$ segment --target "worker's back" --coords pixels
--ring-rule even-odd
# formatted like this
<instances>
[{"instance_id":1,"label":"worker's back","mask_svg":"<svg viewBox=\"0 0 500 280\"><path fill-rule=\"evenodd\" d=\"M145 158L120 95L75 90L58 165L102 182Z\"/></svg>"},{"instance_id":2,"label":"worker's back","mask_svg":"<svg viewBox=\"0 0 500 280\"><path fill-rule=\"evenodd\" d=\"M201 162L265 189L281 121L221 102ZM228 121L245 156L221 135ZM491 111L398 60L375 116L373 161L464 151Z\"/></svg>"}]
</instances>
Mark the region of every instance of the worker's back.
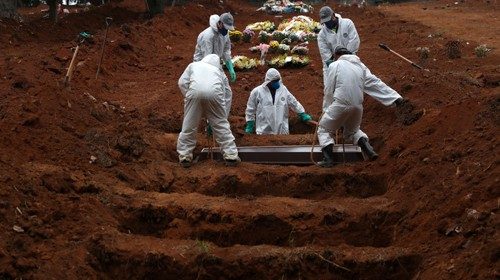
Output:
<instances>
[{"instance_id":1,"label":"worker's back","mask_svg":"<svg viewBox=\"0 0 500 280\"><path fill-rule=\"evenodd\" d=\"M328 71L335 71L335 73L329 73L335 75L329 81L336 84L335 85L333 96L336 100L347 105L361 105L363 102L363 93L365 74L363 65L357 56L353 55L342 55L339 59L331 64Z\"/></svg>"}]
</instances>

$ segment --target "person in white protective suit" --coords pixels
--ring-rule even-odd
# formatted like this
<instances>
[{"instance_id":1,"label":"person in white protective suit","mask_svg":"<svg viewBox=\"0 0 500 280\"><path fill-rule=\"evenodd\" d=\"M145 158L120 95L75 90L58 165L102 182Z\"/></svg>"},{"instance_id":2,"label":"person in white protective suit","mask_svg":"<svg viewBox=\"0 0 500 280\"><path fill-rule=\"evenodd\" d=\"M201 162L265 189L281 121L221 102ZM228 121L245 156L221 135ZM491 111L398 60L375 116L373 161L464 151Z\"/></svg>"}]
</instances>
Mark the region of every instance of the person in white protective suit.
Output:
<instances>
[{"instance_id":1,"label":"person in white protective suit","mask_svg":"<svg viewBox=\"0 0 500 280\"><path fill-rule=\"evenodd\" d=\"M256 132L256 134L289 134L289 126L288 117L290 108L297 113L301 121L307 123L316 124L312 119L310 115L306 113L304 108L290 92L283 83L279 72L274 68L270 68L266 73L264 83L258 86L251 91L247 104L246 113L246 121L245 132L250 134Z\"/></svg>"},{"instance_id":2,"label":"person in white protective suit","mask_svg":"<svg viewBox=\"0 0 500 280\"><path fill-rule=\"evenodd\" d=\"M335 48L339 46L345 48L353 54L357 54L360 44L360 39L354 24L351 19L343 18L338 14L335 14L333 10L328 6L324 6L319 10L320 21L323 25L318 35L318 46L323 63L323 80L326 87L328 64L331 63ZM404 105L408 105L408 101L374 75L369 72L366 74L372 77L368 78L364 87L364 92L371 96L386 106L393 105L400 107Z\"/></svg>"},{"instance_id":3,"label":"person in white protective suit","mask_svg":"<svg viewBox=\"0 0 500 280\"><path fill-rule=\"evenodd\" d=\"M318 133L318 137L321 148L322 146L323 160L319 164L324 167L329 167L333 166L333 150L334 140L332 134L338 129L343 127L345 140L358 144L367 157L371 160L375 160L378 156L369 143L368 137L360 128L363 112L363 92L367 83L371 83L373 78L368 69L357 56L352 54L346 48L338 46L334 51L335 61L329 64L324 92L323 109L323 116L319 122Z\"/></svg>"},{"instance_id":4,"label":"person in white protective suit","mask_svg":"<svg viewBox=\"0 0 500 280\"><path fill-rule=\"evenodd\" d=\"M318 46L323 64L323 77L325 82L328 67L327 62L333 55L335 47L339 45L343 46L348 49L351 53L356 54L359 48L360 43L360 39L354 24L353 21L347 18L342 18L339 14L335 14L333 10L329 6L324 6L319 10L320 22L322 26L317 38Z\"/></svg>"},{"instance_id":5,"label":"person in white protective suit","mask_svg":"<svg viewBox=\"0 0 500 280\"><path fill-rule=\"evenodd\" d=\"M231 82L235 82L236 76L231 58L231 42L228 34L229 30L234 30L234 17L229 13L224 13L220 15L211 15L209 21L209 27L207 28L198 35L193 61L199 61L209 54L216 54L224 61L230 75Z\"/></svg>"},{"instance_id":6,"label":"person in white protective suit","mask_svg":"<svg viewBox=\"0 0 500 280\"><path fill-rule=\"evenodd\" d=\"M212 127L216 142L220 145L224 159L227 165L236 165L240 160L235 142L235 139L230 129L230 125L227 119L227 115L225 103L225 96L227 91L230 91L229 85L220 64L220 58L214 54L210 54L198 62L193 62L189 64L179 79L178 84L181 91L184 97L184 116L181 133L179 135L177 145L177 151L179 155L179 160L182 166L186 167L190 167L193 157L193 151L196 145L196 137L199 123L202 117L206 117L210 123Z\"/></svg>"}]
</instances>

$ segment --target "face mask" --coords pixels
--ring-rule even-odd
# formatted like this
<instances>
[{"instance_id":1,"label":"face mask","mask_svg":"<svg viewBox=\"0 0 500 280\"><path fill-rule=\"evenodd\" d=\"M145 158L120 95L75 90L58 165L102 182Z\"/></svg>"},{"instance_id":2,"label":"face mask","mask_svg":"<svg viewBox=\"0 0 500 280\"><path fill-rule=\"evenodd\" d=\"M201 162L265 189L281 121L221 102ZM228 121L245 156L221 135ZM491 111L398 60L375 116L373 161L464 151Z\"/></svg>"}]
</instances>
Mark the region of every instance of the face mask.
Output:
<instances>
[{"instance_id":1,"label":"face mask","mask_svg":"<svg viewBox=\"0 0 500 280\"><path fill-rule=\"evenodd\" d=\"M277 81L273 81L269 83L270 88L276 90L280 87L280 83L279 80L275 80Z\"/></svg>"},{"instance_id":2,"label":"face mask","mask_svg":"<svg viewBox=\"0 0 500 280\"><path fill-rule=\"evenodd\" d=\"M335 18L333 19L331 19L331 20L324 23L327 28L332 30L336 28L337 26L337 19Z\"/></svg>"},{"instance_id":3,"label":"face mask","mask_svg":"<svg viewBox=\"0 0 500 280\"><path fill-rule=\"evenodd\" d=\"M228 29L225 29L223 26L222 28L218 28L219 33L224 36L226 36L228 33Z\"/></svg>"}]
</instances>

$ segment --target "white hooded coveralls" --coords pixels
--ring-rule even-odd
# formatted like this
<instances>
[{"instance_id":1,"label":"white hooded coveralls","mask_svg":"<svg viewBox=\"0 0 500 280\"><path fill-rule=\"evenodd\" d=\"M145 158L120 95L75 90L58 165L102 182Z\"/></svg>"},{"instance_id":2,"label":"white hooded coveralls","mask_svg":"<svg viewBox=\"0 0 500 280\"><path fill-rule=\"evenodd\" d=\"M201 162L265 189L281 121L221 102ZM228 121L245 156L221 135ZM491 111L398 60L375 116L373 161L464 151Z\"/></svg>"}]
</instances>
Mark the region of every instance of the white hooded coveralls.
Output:
<instances>
[{"instance_id":1,"label":"white hooded coveralls","mask_svg":"<svg viewBox=\"0 0 500 280\"><path fill-rule=\"evenodd\" d=\"M343 18L338 14L334 14L338 19L338 25L337 32L328 28L324 24L317 37L318 46L322 60L323 66L323 72L324 82L326 82L326 79L328 67L325 62L330 59L334 53L335 47L340 45L344 47L354 54L358 51L360 43L360 39L354 24L351 19Z\"/></svg>"},{"instance_id":2,"label":"white hooded coveralls","mask_svg":"<svg viewBox=\"0 0 500 280\"><path fill-rule=\"evenodd\" d=\"M220 17L217 15L211 15L209 21L210 26L203 31L198 35L193 61L199 61L203 59L206 55L211 54L216 54L224 61L231 59L231 44L230 39L228 34L224 36L218 32L217 25L219 21Z\"/></svg>"},{"instance_id":3,"label":"white hooded coveralls","mask_svg":"<svg viewBox=\"0 0 500 280\"><path fill-rule=\"evenodd\" d=\"M246 121L255 121L256 134L289 134L289 125L288 121L289 107L296 113L303 113L305 112L304 108L283 84L281 80L281 76L277 69L271 68L266 72L265 82L252 90L247 103L246 114ZM280 86L276 91L274 101L274 105L270 89L267 86L268 82L280 79Z\"/></svg>"},{"instance_id":4,"label":"white hooded coveralls","mask_svg":"<svg viewBox=\"0 0 500 280\"><path fill-rule=\"evenodd\" d=\"M338 33L328 28L324 24L317 37L319 51L322 59L323 67L323 77L325 87L327 82L327 74L328 68L326 64L326 61L331 59L337 46L341 46L344 47L352 53L357 54L360 44L360 39L354 24L351 19L343 18L338 14L334 14L338 19ZM364 92L386 106L391 105L396 99L403 98L397 92L385 84L368 70L367 76L371 76L366 81L364 88Z\"/></svg>"},{"instance_id":5,"label":"white hooded coveralls","mask_svg":"<svg viewBox=\"0 0 500 280\"><path fill-rule=\"evenodd\" d=\"M199 123L202 117L206 117L212 126L214 136L222 151L224 159L233 160L239 159L234 137L230 129L230 125L227 119L227 114L225 104L225 95L228 90L228 86L226 77L220 66L220 60L218 56L214 54L208 55L199 62L190 63L179 79L178 84L181 91L184 97L184 116L181 133L179 135L177 145L177 149L180 161L185 160L191 161L193 157L193 151L196 145L196 136Z\"/></svg>"},{"instance_id":6,"label":"white hooded coveralls","mask_svg":"<svg viewBox=\"0 0 500 280\"><path fill-rule=\"evenodd\" d=\"M321 147L325 147L330 144L334 144L334 140L331 134L341 127L344 126L344 136L346 141L352 141L355 145L361 137L368 137L360 128L363 111L363 94L364 86L371 77L368 69L360 60L356 55L343 55L338 59L329 65L326 83L323 104L323 115L319 123L318 134L319 143Z\"/></svg>"}]
</instances>

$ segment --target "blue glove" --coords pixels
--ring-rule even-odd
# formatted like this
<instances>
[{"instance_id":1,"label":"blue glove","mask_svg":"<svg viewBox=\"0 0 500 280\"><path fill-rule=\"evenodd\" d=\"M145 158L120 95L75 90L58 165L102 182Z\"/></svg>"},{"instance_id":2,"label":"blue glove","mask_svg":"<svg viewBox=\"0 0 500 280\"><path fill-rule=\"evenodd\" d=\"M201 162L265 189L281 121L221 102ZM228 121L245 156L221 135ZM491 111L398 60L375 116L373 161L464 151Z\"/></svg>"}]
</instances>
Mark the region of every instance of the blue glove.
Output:
<instances>
[{"instance_id":1,"label":"blue glove","mask_svg":"<svg viewBox=\"0 0 500 280\"><path fill-rule=\"evenodd\" d=\"M230 78L231 82L235 82L236 80L236 73L235 73L233 64L231 60L232 59L230 59L225 62L225 63L230 75Z\"/></svg>"},{"instance_id":2,"label":"blue glove","mask_svg":"<svg viewBox=\"0 0 500 280\"><path fill-rule=\"evenodd\" d=\"M303 113L299 113L298 115L301 121L303 122L307 122L313 119L312 118L312 117L308 114L304 112Z\"/></svg>"},{"instance_id":3,"label":"blue glove","mask_svg":"<svg viewBox=\"0 0 500 280\"><path fill-rule=\"evenodd\" d=\"M327 67L329 67L330 64L334 62L334 60L330 59L326 61L325 62Z\"/></svg>"},{"instance_id":4,"label":"blue glove","mask_svg":"<svg viewBox=\"0 0 500 280\"><path fill-rule=\"evenodd\" d=\"M207 131L207 136L212 136L212 128L210 124L208 123L207 122L206 133Z\"/></svg>"},{"instance_id":5,"label":"blue glove","mask_svg":"<svg viewBox=\"0 0 500 280\"><path fill-rule=\"evenodd\" d=\"M245 129L245 133L250 134L254 133L254 131L255 121L248 121L246 124Z\"/></svg>"}]
</instances>

